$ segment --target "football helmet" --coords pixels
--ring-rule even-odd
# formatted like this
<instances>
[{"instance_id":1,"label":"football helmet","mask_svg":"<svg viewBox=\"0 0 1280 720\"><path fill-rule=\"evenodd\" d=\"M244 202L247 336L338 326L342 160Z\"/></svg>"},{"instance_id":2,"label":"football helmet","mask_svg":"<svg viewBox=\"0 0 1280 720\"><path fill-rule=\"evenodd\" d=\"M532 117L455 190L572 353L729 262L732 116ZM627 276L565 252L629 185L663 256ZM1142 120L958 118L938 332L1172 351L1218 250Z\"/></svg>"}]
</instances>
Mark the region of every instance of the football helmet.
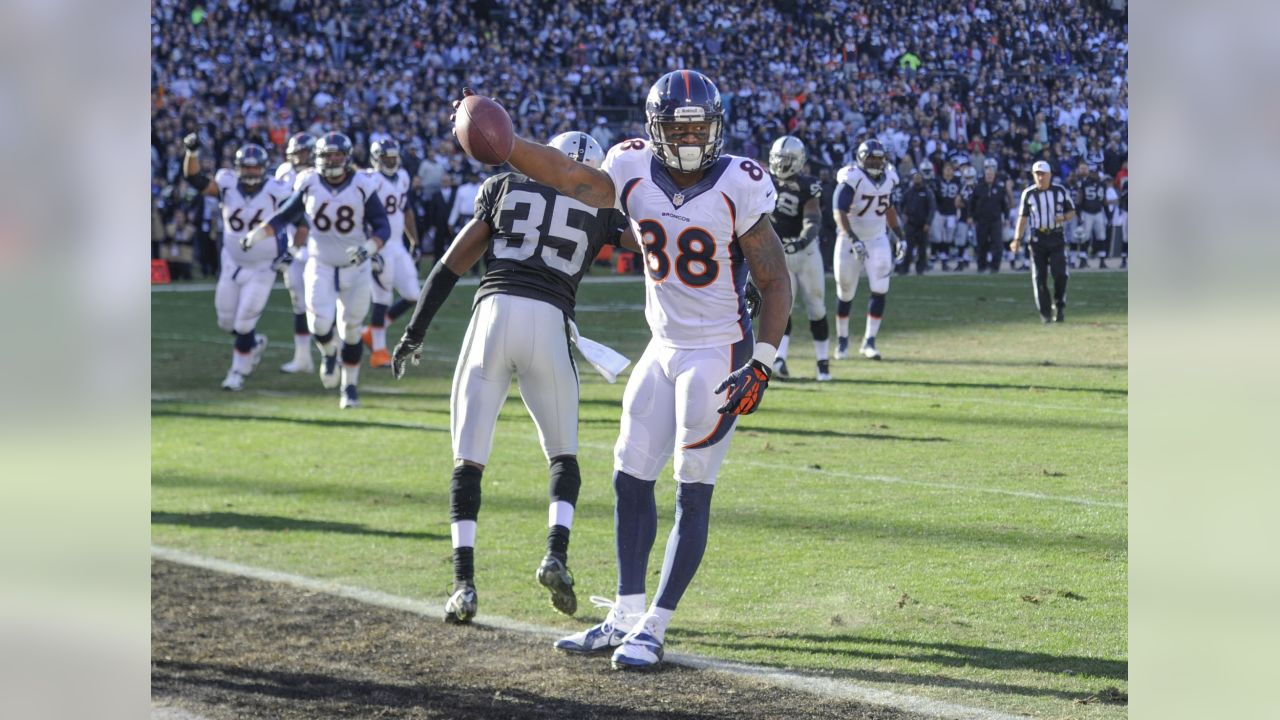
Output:
<instances>
[{"instance_id":1,"label":"football helmet","mask_svg":"<svg viewBox=\"0 0 1280 720\"><path fill-rule=\"evenodd\" d=\"M318 173L327 180L340 181L345 177L352 167L352 143L345 134L337 132L330 132L321 137L315 144L315 166Z\"/></svg>"},{"instance_id":2,"label":"football helmet","mask_svg":"<svg viewBox=\"0 0 1280 720\"><path fill-rule=\"evenodd\" d=\"M387 177L394 177L401 167L400 154L400 146L395 140L388 139L373 142L370 147L370 157L373 167Z\"/></svg>"},{"instance_id":3,"label":"football helmet","mask_svg":"<svg viewBox=\"0 0 1280 720\"><path fill-rule=\"evenodd\" d=\"M965 165L961 172L962 179L965 184L970 185L976 183L977 179L977 173L975 168L971 165Z\"/></svg>"},{"instance_id":4,"label":"football helmet","mask_svg":"<svg viewBox=\"0 0 1280 720\"><path fill-rule=\"evenodd\" d=\"M577 131L569 131L556 136L549 141L548 145L564 153L573 160L594 168L599 168L604 158L605 154L600 144L589 134Z\"/></svg>"},{"instance_id":5,"label":"football helmet","mask_svg":"<svg viewBox=\"0 0 1280 720\"><path fill-rule=\"evenodd\" d=\"M662 76L651 88L645 104L646 128L654 154L667 167L682 172L694 172L709 167L719 159L724 144L723 125L724 112L720 93L714 84L704 74L689 70L677 70ZM672 131L672 125L679 125L689 133L698 135L700 142L688 143L678 142L683 138Z\"/></svg>"},{"instance_id":6,"label":"football helmet","mask_svg":"<svg viewBox=\"0 0 1280 720\"><path fill-rule=\"evenodd\" d=\"M235 171L239 186L250 191L256 191L263 183L265 179L268 154L261 145L250 143L242 146L236 151L234 161Z\"/></svg>"},{"instance_id":7,"label":"football helmet","mask_svg":"<svg viewBox=\"0 0 1280 720\"><path fill-rule=\"evenodd\" d=\"M998 169L998 164L995 158L988 157L984 161L984 169L989 168L994 169Z\"/></svg>"},{"instance_id":8,"label":"football helmet","mask_svg":"<svg viewBox=\"0 0 1280 720\"><path fill-rule=\"evenodd\" d=\"M931 161L925 160L920 168L923 178L927 181L932 181L935 177L935 169Z\"/></svg>"},{"instance_id":9,"label":"football helmet","mask_svg":"<svg viewBox=\"0 0 1280 720\"><path fill-rule=\"evenodd\" d=\"M884 147L877 139L867 139L859 145L856 156L857 165L869 178L876 180L883 177L887 161L887 155ZM930 174L926 172L926 179Z\"/></svg>"},{"instance_id":10,"label":"football helmet","mask_svg":"<svg viewBox=\"0 0 1280 720\"><path fill-rule=\"evenodd\" d=\"M769 155L769 172L780 180L788 179L800 172L807 160L807 154L803 142L795 136L787 135L777 139L771 147Z\"/></svg>"},{"instance_id":11,"label":"football helmet","mask_svg":"<svg viewBox=\"0 0 1280 720\"><path fill-rule=\"evenodd\" d=\"M300 132L295 134L290 138L286 147L286 159L297 169L312 165L313 155L317 139L309 133Z\"/></svg>"}]
</instances>

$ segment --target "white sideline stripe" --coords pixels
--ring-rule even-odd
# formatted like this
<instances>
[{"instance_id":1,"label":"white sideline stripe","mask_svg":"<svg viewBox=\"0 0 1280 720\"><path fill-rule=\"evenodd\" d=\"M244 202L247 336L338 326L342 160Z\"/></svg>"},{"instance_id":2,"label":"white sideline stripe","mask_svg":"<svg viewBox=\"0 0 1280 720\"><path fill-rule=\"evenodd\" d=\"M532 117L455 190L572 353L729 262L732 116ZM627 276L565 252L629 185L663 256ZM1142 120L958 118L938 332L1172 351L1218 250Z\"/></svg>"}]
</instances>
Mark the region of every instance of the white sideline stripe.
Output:
<instances>
[{"instance_id":1,"label":"white sideline stripe","mask_svg":"<svg viewBox=\"0 0 1280 720\"><path fill-rule=\"evenodd\" d=\"M943 720L1027 720L1025 715L1017 716L859 685L845 681L683 653L669 653L664 656L667 661L693 668L747 677L819 695L867 703L926 715ZM363 588L226 561L180 550L151 545L152 558L185 565L341 597L370 605L408 612L443 621L443 612L439 605ZM474 620L474 624L527 634L550 639L561 636L565 631L486 614ZM172 715L170 720L197 720L193 715Z\"/></svg>"},{"instance_id":2,"label":"white sideline stripe","mask_svg":"<svg viewBox=\"0 0 1280 720\"><path fill-rule=\"evenodd\" d=\"M162 704L158 704L153 699L152 703L150 716L151 720L207 720L204 716L192 713L183 709Z\"/></svg>"}]
</instances>

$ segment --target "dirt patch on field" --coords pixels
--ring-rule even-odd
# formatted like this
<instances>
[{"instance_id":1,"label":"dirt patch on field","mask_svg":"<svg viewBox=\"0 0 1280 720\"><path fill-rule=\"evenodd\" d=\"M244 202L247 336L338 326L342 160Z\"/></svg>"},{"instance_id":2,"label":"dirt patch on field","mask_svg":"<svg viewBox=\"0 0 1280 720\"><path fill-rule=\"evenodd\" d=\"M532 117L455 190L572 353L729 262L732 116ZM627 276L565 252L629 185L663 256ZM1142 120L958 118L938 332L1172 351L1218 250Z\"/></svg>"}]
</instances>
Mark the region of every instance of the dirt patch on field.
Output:
<instances>
[{"instance_id":1,"label":"dirt patch on field","mask_svg":"<svg viewBox=\"0 0 1280 720\"><path fill-rule=\"evenodd\" d=\"M379 608L333 596L161 561L152 562L152 695L155 702L210 718L277 718L283 720L342 718L548 719L635 718L763 720L777 718L911 720L917 716L886 708L830 699L722 674L669 665L657 672L639 674L610 671L607 656L582 658L553 651L544 639L480 626L456 627L410 613Z\"/></svg>"}]
</instances>

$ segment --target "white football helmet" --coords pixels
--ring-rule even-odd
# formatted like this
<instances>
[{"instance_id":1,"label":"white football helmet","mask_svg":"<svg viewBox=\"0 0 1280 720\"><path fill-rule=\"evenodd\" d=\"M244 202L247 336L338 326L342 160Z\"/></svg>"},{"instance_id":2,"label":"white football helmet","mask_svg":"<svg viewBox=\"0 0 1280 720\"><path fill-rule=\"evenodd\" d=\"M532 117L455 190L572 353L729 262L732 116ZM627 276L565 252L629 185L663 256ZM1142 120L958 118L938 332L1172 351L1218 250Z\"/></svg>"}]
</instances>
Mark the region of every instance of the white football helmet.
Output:
<instances>
[{"instance_id":1,"label":"white football helmet","mask_svg":"<svg viewBox=\"0 0 1280 720\"><path fill-rule=\"evenodd\" d=\"M773 144L769 154L769 172L780 180L788 179L800 172L807 160L807 155L804 144L800 139L790 135L779 137Z\"/></svg>"},{"instance_id":2,"label":"white football helmet","mask_svg":"<svg viewBox=\"0 0 1280 720\"><path fill-rule=\"evenodd\" d=\"M600 144L590 135L579 131L569 131L556 136L549 141L548 145L566 154L573 160L598 169L606 156Z\"/></svg>"}]
</instances>

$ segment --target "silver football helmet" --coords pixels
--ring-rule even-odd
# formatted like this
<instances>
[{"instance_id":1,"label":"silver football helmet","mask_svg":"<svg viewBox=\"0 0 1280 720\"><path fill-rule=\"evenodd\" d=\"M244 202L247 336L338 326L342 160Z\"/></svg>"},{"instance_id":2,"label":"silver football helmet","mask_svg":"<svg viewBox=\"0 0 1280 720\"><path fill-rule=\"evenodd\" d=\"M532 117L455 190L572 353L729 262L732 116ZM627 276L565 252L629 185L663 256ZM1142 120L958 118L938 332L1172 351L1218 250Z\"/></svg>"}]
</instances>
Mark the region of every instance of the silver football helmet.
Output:
<instances>
[{"instance_id":1,"label":"silver football helmet","mask_svg":"<svg viewBox=\"0 0 1280 720\"><path fill-rule=\"evenodd\" d=\"M769 155L769 170L777 179L782 180L789 178L799 173L807 161L807 154L803 142L795 136L786 135L777 139L771 147Z\"/></svg>"},{"instance_id":2,"label":"silver football helmet","mask_svg":"<svg viewBox=\"0 0 1280 720\"><path fill-rule=\"evenodd\" d=\"M605 156L604 152L600 144L589 134L577 131L569 131L556 136L549 141L547 145L564 153L573 160L594 168L599 168Z\"/></svg>"}]
</instances>

